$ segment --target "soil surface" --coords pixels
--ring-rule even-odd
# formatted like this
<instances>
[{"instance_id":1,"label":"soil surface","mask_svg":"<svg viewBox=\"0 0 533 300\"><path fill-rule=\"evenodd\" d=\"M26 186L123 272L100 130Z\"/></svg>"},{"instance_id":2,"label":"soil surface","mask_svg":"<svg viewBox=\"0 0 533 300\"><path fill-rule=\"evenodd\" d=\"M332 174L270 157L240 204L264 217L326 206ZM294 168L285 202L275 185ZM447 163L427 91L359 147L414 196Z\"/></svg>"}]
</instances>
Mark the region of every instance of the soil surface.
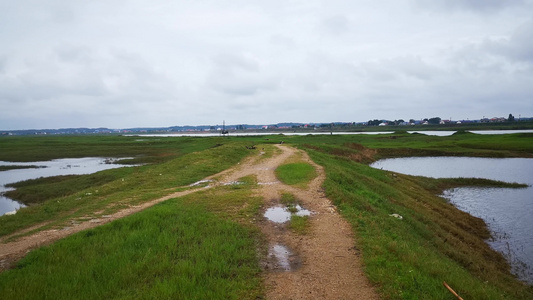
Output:
<instances>
[{"instance_id":1,"label":"soil surface","mask_svg":"<svg viewBox=\"0 0 533 300\"><path fill-rule=\"evenodd\" d=\"M232 168L207 178L210 187L233 182L245 176L256 175L260 187L256 190L264 199L265 209L279 205L281 193L287 192L293 194L306 210L311 211L309 232L305 234L296 234L286 228L287 223L275 223L265 218L257 222L269 243L269 252L262 264L265 270L264 277L267 299L378 299L376 292L363 273L361 261L351 227L338 213L330 201L326 198L321 186L325 177L323 168L310 160L306 153L284 145L276 145L279 151L269 158L262 158L263 153L249 158ZM7 269L32 249L48 244L74 233L101 225L132 214L166 200L186 195L207 188L203 187L176 193L104 216L84 222L71 220L72 226L57 230L48 230L20 238L11 242L5 242L10 236L0 238L0 271ZM274 171L279 165L298 152L302 159L315 167L318 175L304 190L283 184L276 179ZM45 224L25 230L31 231Z\"/></svg>"}]
</instances>

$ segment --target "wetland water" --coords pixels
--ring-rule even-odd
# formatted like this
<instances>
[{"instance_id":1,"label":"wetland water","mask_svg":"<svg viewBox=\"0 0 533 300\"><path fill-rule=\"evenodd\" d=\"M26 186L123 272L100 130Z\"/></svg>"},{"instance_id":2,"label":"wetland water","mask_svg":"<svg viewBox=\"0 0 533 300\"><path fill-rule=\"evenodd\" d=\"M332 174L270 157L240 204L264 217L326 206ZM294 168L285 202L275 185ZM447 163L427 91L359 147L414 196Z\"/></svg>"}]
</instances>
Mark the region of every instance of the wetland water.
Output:
<instances>
[{"instance_id":1,"label":"wetland water","mask_svg":"<svg viewBox=\"0 0 533 300\"><path fill-rule=\"evenodd\" d=\"M358 132L354 131L348 132L340 132L336 131L332 132L322 131L292 132L283 131L275 132L270 132L266 131L264 132L230 132L228 136L258 136L269 135L292 136L321 135L358 135L363 134L370 135L389 134L393 134L395 131L378 131ZM128 134L123 136L153 137L216 137L221 136L220 132L212 133L214 132L175 132L177 133L163 134ZM503 134L526 133L533 133L533 130L470 130L468 131L477 134ZM452 136L456 131L452 131L420 130L406 132L410 133L417 133L434 136ZM406 130L410 127L406 126Z\"/></svg>"},{"instance_id":2,"label":"wetland water","mask_svg":"<svg viewBox=\"0 0 533 300\"><path fill-rule=\"evenodd\" d=\"M410 175L441 178L471 177L529 184L527 188L514 189L506 188L470 188L464 187L451 189L444 192L443 196L460 209L485 220L493 234L493 238L487 242L496 250L504 254L511 264L514 272L523 280L533 283L533 171L533 159L523 158L507 158L503 159L489 158L457 157L411 157L407 158L386 159L375 162L372 167Z\"/></svg>"},{"instance_id":3,"label":"wetland water","mask_svg":"<svg viewBox=\"0 0 533 300\"><path fill-rule=\"evenodd\" d=\"M8 184L31 179L36 179L42 177L48 177L62 175L74 175L91 174L103 170L130 166L113 163L114 161L107 158L90 157L86 158L78 158L58 159L49 161L33 162L10 162L0 161L0 166L25 166L28 168L22 169L15 169L4 171L0 171L0 217L6 213L15 211L24 206L20 203L4 196L2 193L12 189L5 186Z\"/></svg>"}]
</instances>

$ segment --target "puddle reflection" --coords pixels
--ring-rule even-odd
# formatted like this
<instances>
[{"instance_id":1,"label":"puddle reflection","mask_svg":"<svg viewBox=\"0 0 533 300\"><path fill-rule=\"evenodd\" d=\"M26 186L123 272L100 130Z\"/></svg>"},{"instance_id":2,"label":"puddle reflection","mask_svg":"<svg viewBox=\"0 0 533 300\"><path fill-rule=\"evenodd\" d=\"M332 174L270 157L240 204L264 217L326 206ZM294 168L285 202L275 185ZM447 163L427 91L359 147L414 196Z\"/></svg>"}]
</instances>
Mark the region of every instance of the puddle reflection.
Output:
<instances>
[{"instance_id":1,"label":"puddle reflection","mask_svg":"<svg viewBox=\"0 0 533 300\"><path fill-rule=\"evenodd\" d=\"M287 207L275 206L277 207L272 207L266 210L264 217L268 219L270 221L277 223L284 223L290 220L292 214ZM302 208L299 204L295 206L296 212L293 213L298 216L307 216L311 215L311 211Z\"/></svg>"},{"instance_id":2,"label":"puddle reflection","mask_svg":"<svg viewBox=\"0 0 533 300\"><path fill-rule=\"evenodd\" d=\"M278 269L281 269L285 271L290 271L291 269L290 257L292 253L291 252L287 247L279 244L277 244L272 247L270 255L271 254L276 260L277 264L276 264Z\"/></svg>"}]
</instances>

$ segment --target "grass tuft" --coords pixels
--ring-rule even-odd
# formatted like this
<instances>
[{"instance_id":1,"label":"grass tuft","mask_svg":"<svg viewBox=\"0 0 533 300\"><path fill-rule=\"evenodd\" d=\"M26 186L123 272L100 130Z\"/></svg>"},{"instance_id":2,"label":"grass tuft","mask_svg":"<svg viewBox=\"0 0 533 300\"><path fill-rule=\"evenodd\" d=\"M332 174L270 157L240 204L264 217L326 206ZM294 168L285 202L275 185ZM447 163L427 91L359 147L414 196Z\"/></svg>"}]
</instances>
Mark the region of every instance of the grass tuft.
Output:
<instances>
[{"instance_id":1,"label":"grass tuft","mask_svg":"<svg viewBox=\"0 0 533 300\"><path fill-rule=\"evenodd\" d=\"M317 176L316 171L313 166L307 163L291 163L289 164L285 164L280 166L276 169L275 173L278 179L282 182L289 185L294 185L300 187L306 187L312 179L313 179Z\"/></svg>"},{"instance_id":2,"label":"grass tuft","mask_svg":"<svg viewBox=\"0 0 533 300\"><path fill-rule=\"evenodd\" d=\"M309 217L307 216L300 216L293 214L291 216L289 227L291 230L297 234L304 235L308 233L310 228Z\"/></svg>"}]
</instances>

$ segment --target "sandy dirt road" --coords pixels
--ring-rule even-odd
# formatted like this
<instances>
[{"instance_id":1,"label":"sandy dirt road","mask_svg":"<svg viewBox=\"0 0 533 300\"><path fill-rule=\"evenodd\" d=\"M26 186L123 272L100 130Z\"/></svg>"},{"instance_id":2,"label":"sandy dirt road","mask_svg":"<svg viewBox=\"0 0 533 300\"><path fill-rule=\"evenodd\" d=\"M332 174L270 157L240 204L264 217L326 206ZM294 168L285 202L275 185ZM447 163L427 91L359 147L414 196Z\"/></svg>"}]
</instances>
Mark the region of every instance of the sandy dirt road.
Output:
<instances>
[{"instance_id":1,"label":"sandy dirt road","mask_svg":"<svg viewBox=\"0 0 533 300\"><path fill-rule=\"evenodd\" d=\"M310 160L305 152L300 152L302 159L315 167L318 175L305 189L296 188L280 183L275 176L274 170L285 161L299 151L289 146L275 145L280 150L270 158L263 158L259 155L248 158L236 166L220 173L207 178L211 187L234 181L249 175L256 175L260 187L256 190L264 200L265 208L279 205L281 193L292 193L302 204L304 208L311 211L309 233L302 235L295 234L286 228L286 224L275 223L265 219L259 220L258 224L269 242L269 253L262 264L265 270L264 277L267 299L378 299L377 295L362 271L361 262L350 225L338 214L335 208L323 193L321 186L325 177L323 169ZM4 242L8 237L0 238L0 270L6 269L32 249L48 244L74 233L101 225L132 214L169 199L183 196L204 189L204 187L176 193L95 219L78 223L73 221L73 225L62 229L47 230L23 237L11 242ZM279 248L284 252L279 256ZM283 262L285 254L287 262Z\"/></svg>"}]
</instances>

